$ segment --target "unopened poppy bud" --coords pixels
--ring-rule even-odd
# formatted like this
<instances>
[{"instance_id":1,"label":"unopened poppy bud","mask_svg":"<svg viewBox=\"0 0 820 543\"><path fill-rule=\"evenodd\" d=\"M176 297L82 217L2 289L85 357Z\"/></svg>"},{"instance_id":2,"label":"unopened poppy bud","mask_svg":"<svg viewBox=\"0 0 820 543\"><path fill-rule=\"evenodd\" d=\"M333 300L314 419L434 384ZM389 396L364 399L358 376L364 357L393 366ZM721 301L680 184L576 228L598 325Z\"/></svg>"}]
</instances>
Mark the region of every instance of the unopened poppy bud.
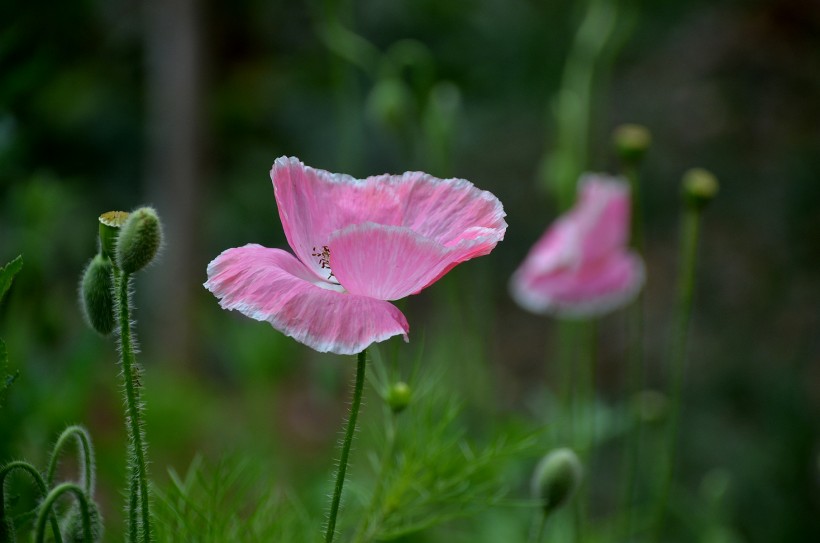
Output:
<instances>
[{"instance_id":1,"label":"unopened poppy bud","mask_svg":"<svg viewBox=\"0 0 820 543\"><path fill-rule=\"evenodd\" d=\"M410 387L404 382L400 381L391 385L387 393L386 400L392 411L396 414L400 413L409 405L412 394Z\"/></svg>"},{"instance_id":2,"label":"unopened poppy bud","mask_svg":"<svg viewBox=\"0 0 820 543\"><path fill-rule=\"evenodd\" d=\"M75 502L68 511L62 523L61 529L63 540L70 543L88 543L89 540L85 538L82 513L79 505ZM89 521L91 530L91 542L96 543L102 540L103 530L102 518L98 506L94 501L89 499L88 504Z\"/></svg>"},{"instance_id":3,"label":"unopened poppy bud","mask_svg":"<svg viewBox=\"0 0 820 543\"><path fill-rule=\"evenodd\" d=\"M10 518L2 518L0 521L0 543L14 543L16 540L15 536L15 532L13 523Z\"/></svg>"},{"instance_id":4,"label":"unopened poppy bud","mask_svg":"<svg viewBox=\"0 0 820 543\"><path fill-rule=\"evenodd\" d=\"M132 274L142 269L153 261L159 251L162 241L162 228L156 212L153 208L143 207L132 212L122 226L118 237L116 258L118 267L126 274Z\"/></svg>"},{"instance_id":5,"label":"unopened poppy bud","mask_svg":"<svg viewBox=\"0 0 820 543\"><path fill-rule=\"evenodd\" d=\"M613 141L618 155L621 160L628 163L635 163L641 160L651 144L651 134L647 128L641 125L633 124L624 124L617 127L613 133Z\"/></svg>"},{"instance_id":6,"label":"unopened poppy bud","mask_svg":"<svg viewBox=\"0 0 820 543\"><path fill-rule=\"evenodd\" d=\"M701 168L695 168L686 172L683 177L683 192L684 198L688 205L696 209L701 209L716 196L719 186L717 179L711 172Z\"/></svg>"},{"instance_id":7,"label":"unopened poppy bud","mask_svg":"<svg viewBox=\"0 0 820 543\"><path fill-rule=\"evenodd\" d=\"M109 211L99 216L99 235L101 251L103 255L111 259L115 259L117 238L121 227L128 217L129 213L121 211Z\"/></svg>"},{"instance_id":8,"label":"unopened poppy bud","mask_svg":"<svg viewBox=\"0 0 820 543\"><path fill-rule=\"evenodd\" d=\"M532 496L541 502L545 515L550 513L566 504L572 497L580 486L583 475L583 469L580 461L575 453L567 448L560 448L549 453L540 461L534 472L531 483Z\"/></svg>"},{"instance_id":9,"label":"unopened poppy bud","mask_svg":"<svg viewBox=\"0 0 820 543\"><path fill-rule=\"evenodd\" d=\"M113 265L110 259L98 253L88 264L83 274L80 287L81 303L85 318L90 327L102 335L109 335L115 327L114 308L113 281L112 275Z\"/></svg>"}]
</instances>

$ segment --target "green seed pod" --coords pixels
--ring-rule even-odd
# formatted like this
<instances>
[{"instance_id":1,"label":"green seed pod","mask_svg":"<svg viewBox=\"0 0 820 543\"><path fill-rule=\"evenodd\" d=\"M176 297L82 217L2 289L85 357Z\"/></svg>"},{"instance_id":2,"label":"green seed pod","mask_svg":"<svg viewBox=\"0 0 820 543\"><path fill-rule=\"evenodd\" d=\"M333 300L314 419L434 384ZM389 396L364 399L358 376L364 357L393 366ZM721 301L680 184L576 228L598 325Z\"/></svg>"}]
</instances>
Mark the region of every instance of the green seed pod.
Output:
<instances>
[{"instance_id":1,"label":"green seed pod","mask_svg":"<svg viewBox=\"0 0 820 543\"><path fill-rule=\"evenodd\" d=\"M159 250L162 243L162 228L156 212L153 208L143 207L132 212L120 230L117 246L116 258L118 267L126 274L132 274L142 269L153 261Z\"/></svg>"},{"instance_id":2,"label":"green seed pod","mask_svg":"<svg viewBox=\"0 0 820 543\"><path fill-rule=\"evenodd\" d=\"M15 531L13 523L10 518L2 518L0 521L0 543L15 543L16 541Z\"/></svg>"},{"instance_id":3,"label":"green seed pod","mask_svg":"<svg viewBox=\"0 0 820 543\"><path fill-rule=\"evenodd\" d=\"M626 163L634 164L640 161L643 157L651 144L651 134L647 128L641 125L633 124L625 124L617 127L613 133L613 140L617 154L622 161Z\"/></svg>"},{"instance_id":4,"label":"green seed pod","mask_svg":"<svg viewBox=\"0 0 820 543\"><path fill-rule=\"evenodd\" d=\"M115 326L113 283L113 265L110 259L98 254L89 263L84 271L80 286L81 304L86 321L90 327L102 335L107 336L112 332Z\"/></svg>"},{"instance_id":5,"label":"green seed pod","mask_svg":"<svg viewBox=\"0 0 820 543\"><path fill-rule=\"evenodd\" d=\"M91 532L91 542L88 542L85 537L82 514L78 503L74 502L66 514L61 523L61 532L64 541L69 543L96 543L102 540L103 531L104 531L101 514L97 505L93 500L89 500L88 505L89 517Z\"/></svg>"},{"instance_id":6,"label":"green seed pod","mask_svg":"<svg viewBox=\"0 0 820 543\"><path fill-rule=\"evenodd\" d=\"M392 411L396 414L400 413L409 405L412 394L410 387L404 382L400 381L391 385L387 393L386 400Z\"/></svg>"},{"instance_id":7,"label":"green seed pod","mask_svg":"<svg viewBox=\"0 0 820 543\"><path fill-rule=\"evenodd\" d=\"M701 168L695 168L688 171L684 174L682 183L684 199L688 205L695 209L700 210L714 198L718 192L719 186L717 179L711 172Z\"/></svg>"},{"instance_id":8,"label":"green seed pod","mask_svg":"<svg viewBox=\"0 0 820 543\"><path fill-rule=\"evenodd\" d=\"M120 229L128 217L130 213L121 211L110 211L99 216L99 235L101 251L103 255L114 260L116 253L116 244Z\"/></svg>"},{"instance_id":9,"label":"green seed pod","mask_svg":"<svg viewBox=\"0 0 820 543\"><path fill-rule=\"evenodd\" d=\"M568 448L559 448L544 456L535 469L531 482L531 491L533 497L541 502L545 515L550 513L566 504L572 497L580 486L583 475L583 468L576 454Z\"/></svg>"}]
</instances>

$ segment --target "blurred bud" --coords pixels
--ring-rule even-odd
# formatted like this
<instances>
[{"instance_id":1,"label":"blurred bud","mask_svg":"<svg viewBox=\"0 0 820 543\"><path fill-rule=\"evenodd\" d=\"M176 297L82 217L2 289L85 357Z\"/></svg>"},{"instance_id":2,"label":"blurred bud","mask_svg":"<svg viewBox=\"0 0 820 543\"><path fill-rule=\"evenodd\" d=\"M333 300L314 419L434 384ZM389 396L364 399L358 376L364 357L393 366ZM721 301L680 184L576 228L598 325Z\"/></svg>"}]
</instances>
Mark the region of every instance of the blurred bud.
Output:
<instances>
[{"instance_id":1,"label":"blurred bud","mask_svg":"<svg viewBox=\"0 0 820 543\"><path fill-rule=\"evenodd\" d=\"M531 482L531 491L534 498L541 501L545 515L550 513L566 504L573 496L579 487L583 477L583 470L580 460L574 452L567 448L560 448L549 453L540 461L535 470Z\"/></svg>"},{"instance_id":2,"label":"blurred bud","mask_svg":"<svg viewBox=\"0 0 820 543\"><path fill-rule=\"evenodd\" d=\"M79 504L75 501L64 517L61 529L63 540L68 543L89 543L85 537L82 514ZM88 505L89 519L91 531L91 542L96 543L102 540L103 530L102 518L98 507L94 500L88 499Z\"/></svg>"},{"instance_id":3,"label":"blurred bud","mask_svg":"<svg viewBox=\"0 0 820 543\"><path fill-rule=\"evenodd\" d=\"M125 274L132 274L142 269L153 261L158 253L162 243L162 230L160 222L155 210L149 207L143 207L131 213L121 228L117 244L117 265Z\"/></svg>"},{"instance_id":4,"label":"blurred bud","mask_svg":"<svg viewBox=\"0 0 820 543\"><path fill-rule=\"evenodd\" d=\"M90 327L102 335L107 336L112 332L115 326L113 283L113 265L110 259L98 253L89 263L84 271L80 286L81 304L86 321Z\"/></svg>"},{"instance_id":5,"label":"blurred bud","mask_svg":"<svg viewBox=\"0 0 820 543\"><path fill-rule=\"evenodd\" d=\"M659 423L666 419L668 412L668 400L667 396L660 392L653 390L645 390L637 393L633 398L632 405L635 414L638 419L644 423L651 424Z\"/></svg>"},{"instance_id":6,"label":"blurred bud","mask_svg":"<svg viewBox=\"0 0 820 543\"><path fill-rule=\"evenodd\" d=\"M400 381L391 385L387 393L386 400L392 411L396 414L400 413L409 405L412 394L410 387L404 382Z\"/></svg>"},{"instance_id":7,"label":"blurred bud","mask_svg":"<svg viewBox=\"0 0 820 543\"><path fill-rule=\"evenodd\" d=\"M2 518L0 521L0 543L15 543L16 541L15 531L13 523L10 518Z\"/></svg>"},{"instance_id":8,"label":"blurred bud","mask_svg":"<svg viewBox=\"0 0 820 543\"><path fill-rule=\"evenodd\" d=\"M718 182L715 176L707 170L700 168L694 168L685 173L682 180L684 198L687 203L695 209L701 209L716 196L719 186Z\"/></svg>"},{"instance_id":9,"label":"blurred bud","mask_svg":"<svg viewBox=\"0 0 820 543\"><path fill-rule=\"evenodd\" d=\"M624 124L617 127L613 133L613 141L619 158L624 162L633 164L639 162L643 157L651 144L651 134L647 128L641 125L633 124Z\"/></svg>"},{"instance_id":10,"label":"blurred bud","mask_svg":"<svg viewBox=\"0 0 820 543\"><path fill-rule=\"evenodd\" d=\"M129 213L121 211L110 211L99 216L99 235L101 250L103 255L113 260L116 254L116 244L118 235L121 227L128 217Z\"/></svg>"},{"instance_id":11,"label":"blurred bud","mask_svg":"<svg viewBox=\"0 0 820 543\"><path fill-rule=\"evenodd\" d=\"M379 80L375 85L368 96L366 106L367 114L376 122L394 131L401 131L411 117L414 109L414 98L404 82L396 77L388 77Z\"/></svg>"}]
</instances>

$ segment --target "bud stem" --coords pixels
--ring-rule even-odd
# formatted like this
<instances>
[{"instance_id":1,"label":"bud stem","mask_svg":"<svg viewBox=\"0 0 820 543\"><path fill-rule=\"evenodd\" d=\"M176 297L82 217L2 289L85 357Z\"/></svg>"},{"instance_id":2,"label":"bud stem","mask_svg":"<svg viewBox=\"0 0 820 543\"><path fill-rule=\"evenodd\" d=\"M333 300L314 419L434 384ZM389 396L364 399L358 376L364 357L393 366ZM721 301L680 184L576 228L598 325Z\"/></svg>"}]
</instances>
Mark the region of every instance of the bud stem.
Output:
<instances>
[{"instance_id":1,"label":"bud stem","mask_svg":"<svg viewBox=\"0 0 820 543\"><path fill-rule=\"evenodd\" d=\"M335 480L335 487L331 505L325 538L325 543L332 543L335 533L336 521L342 493L351 445L354 437L357 418L362 399L365 376L367 351L365 349L357 355L357 369L353 400L350 410L340 459Z\"/></svg>"},{"instance_id":2,"label":"bud stem","mask_svg":"<svg viewBox=\"0 0 820 543\"><path fill-rule=\"evenodd\" d=\"M149 508L148 486L146 462L146 445L142 431L140 389L136 378L139 367L135 358L130 319L130 275L120 271L115 273L115 283L118 290L117 303L120 332L120 340L121 366L124 383L127 425L129 441L129 542L134 543L138 542L151 543L151 520ZM142 538L139 539L140 523ZM141 512L141 523L137 517Z\"/></svg>"},{"instance_id":3,"label":"bud stem","mask_svg":"<svg viewBox=\"0 0 820 543\"><path fill-rule=\"evenodd\" d=\"M660 540L673 481L677 447L678 428L682 403L682 394L686 356L686 347L693 303L696 272L696 262L701 216L701 208L694 206L685 206L682 219L677 308L668 366L672 376L670 396L672 403L666 443L666 461L662 475L660 495L657 501L656 521L654 528L656 541Z\"/></svg>"},{"instance_id":4,"label":"bud stem","mask_svg":"<svg viewBox=\"0 0 820 543\"><path fill-rule=\"evenodd\" d=\"M80 507L82 519L84 537L85 541L93 541L89 511L88 501L81 487L73 483L62 483L56 487L50 492L41 505L36 524L36 532L35 543L43 543L45 540L45 525L47 517L53 517L51 510L54 503L62 494L69 492L74 493Z\"/></svg>"},{"instance_id":5,"label":"bud stem","mask_svg":"<svg viewBox=\"0 0 820 543\"><path fill-rule=\"evenodd\" d=\"M82 468L81 480L86 494L89 498L93 494L94 480L94 453L90 438L87 431L83 427L75 425L65 429L59 437L52 451L47 470L46 485L49 489L53 484L60 453L62 449L72 437L75 438L79 449Z\"/></svg>"},{"instance_id":6,"label":"bud stem","mask_svg":"<svg viewBox=\"0 0 820 543\"><path fill-rule=\"evenodd\" d=\"M29 463L24 461L13 461L0 468L0 521L5 518L5 481L7 476L13 471L18 469L27 472L33 479L37 488L40 497L43 498L47 495L47 487L39 471ZM49 517L54 539L56 543L62 543L62 539L56 519L56 515L52 514Z\"/></svg>"}]
</instances>

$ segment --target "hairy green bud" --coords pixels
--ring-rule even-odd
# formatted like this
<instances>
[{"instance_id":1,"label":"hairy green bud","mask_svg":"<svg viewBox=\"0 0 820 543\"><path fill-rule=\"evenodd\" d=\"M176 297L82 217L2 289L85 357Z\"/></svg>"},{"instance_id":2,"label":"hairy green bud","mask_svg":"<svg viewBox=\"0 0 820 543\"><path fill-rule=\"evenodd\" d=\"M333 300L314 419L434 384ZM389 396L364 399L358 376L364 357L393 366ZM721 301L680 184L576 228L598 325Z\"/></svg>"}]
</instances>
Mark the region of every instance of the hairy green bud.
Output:
<instances>
[{"instance_id":1,"label":"hairy green bud","mask_svg":"<svg viewBox=\"0 0 820 543\"><path fill-rule=\"evenodd\" d=\"M88 499L88 506L89 520L91 531L91 542L85 538L81 508L77 502L74 502L66 514L61 524L61 531L63 539L67 543L96 543L101 541L104 529L100 512L98 507L94 500Z\"/></svg>"},{"instance_id":2,"label":"hairy green bud","mask_svg":"<svg viewBox=\"0 0 820 543\"><path fill-rule=\"evenodd\" d=\"M559 448L544 456L535 469L531 482L531 491L533 497L541 502L545 515L550 513L566 504L573 496L579 487L583 477L583 469L580 461L575 453L567 448Z\"/></svg>"},{"instance_id":3,"label":"hairy green bud","mask_svg":"<svg viewBox=\"0 0 820 543\"><path fill-rule=\"evenodd\" d=\"M113 264L109 258L98 254L88 264L83 274L80 287L81 303L86 321L95 331L105 336L110 334L115 327L113 281Z\"/></svg>"},{"instance_id":4,"label":"hairy green bud","mask_svg":"<svg viewBox=\"0 0 820 543\"><path fill-rule=\"evenodd\" d=\"M397 414L401 412L409 405L412 396L412 392L409 386L405 382L399 381L390 386L387 392L386 400L393 413Z\"/></svg>"},{"instance_id":5,"label":"hairy green bud","mask_svg":"<svg viewBox=\"0 0 820 543\"><path fill-rule=\"evenodd\" d=\"M622 161L629 163L637 163L642 159L651 144L651 133L647 128L641 125L633 124L624 124L617 127L613 133L613 140L617 154Z\"/></svg>"},{"instance_id":6,"label":"hairy green bud","mask_svg":"<svg viewBox=\"0 0 820 543\"><path fill-rule=\"evenodd\" d=\"M710 172L701 168L695 168L688 171L684 174L682 183L684 198L688 205L696 209L701 209L715 197L719 189L719 185L715 176Z\"/></svg>"},{"instance_id":7,"label":"hairy green bud","mask_svg":"<svg viewBox=\"0 0 820 543\"><path fill-rule=\"evenodd\" d=\"M100 246L102 254L110 259L114 259L116 255L116 244L120 229L128 217L130 213L121 211L109 211L99 216L99 232Z\"/></svg>"},{"instance_id":8,"label":"hairy green bud","mask_svg":"<svg viewBox=\"0 0 820 543\"><path fill-rule=\"evenodd\" d=\"M13 523L10 518L2 518L0 521L0 543L14 543L16 540L15 531Z\"/></svg>"},{"instance_id":9,"label":"hairy green bud","mask_svg":"<svg viewBox=\"0 0 820 543\"><path fill-rule=\"evenodd\" d=\"M117 243L116 259L118 267L127 274L132 274L142 269L154 260L162 244L162 228L156 212L153 208L143 207L132 212L121 228Z\"/></svg>"}]
</instances>

